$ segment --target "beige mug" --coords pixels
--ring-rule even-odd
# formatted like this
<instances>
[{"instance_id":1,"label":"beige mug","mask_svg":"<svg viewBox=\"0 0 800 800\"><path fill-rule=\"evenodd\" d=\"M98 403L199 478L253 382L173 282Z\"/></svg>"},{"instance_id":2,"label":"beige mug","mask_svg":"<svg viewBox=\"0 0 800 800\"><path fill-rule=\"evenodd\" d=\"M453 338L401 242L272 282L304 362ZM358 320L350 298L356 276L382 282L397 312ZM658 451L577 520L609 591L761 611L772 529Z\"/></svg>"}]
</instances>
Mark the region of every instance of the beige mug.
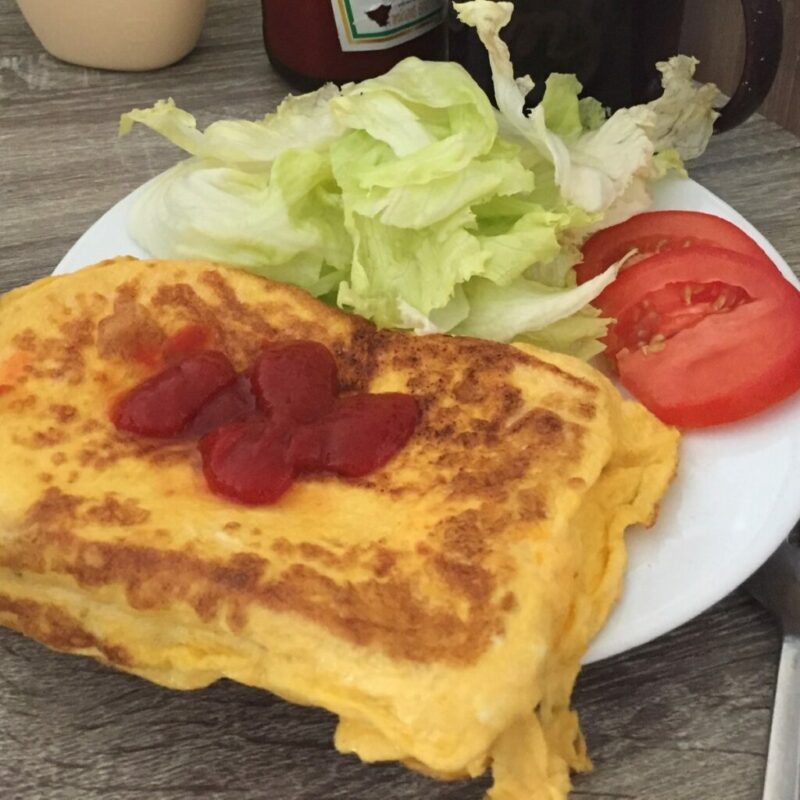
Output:
<instances>
[{"instance_id":1,"label":"beige mug","mask_svg":"<svg viewBox=\"0 0 800 800\"><path fill-rule=\"evenodd\" d=\"M58 59L79 65L112 70L139 71L156 69L174 63L187 55L196 46L204 21L208 0L17 0L18 5L29 25L45 49Z\"/></svg>"}]
</instances>

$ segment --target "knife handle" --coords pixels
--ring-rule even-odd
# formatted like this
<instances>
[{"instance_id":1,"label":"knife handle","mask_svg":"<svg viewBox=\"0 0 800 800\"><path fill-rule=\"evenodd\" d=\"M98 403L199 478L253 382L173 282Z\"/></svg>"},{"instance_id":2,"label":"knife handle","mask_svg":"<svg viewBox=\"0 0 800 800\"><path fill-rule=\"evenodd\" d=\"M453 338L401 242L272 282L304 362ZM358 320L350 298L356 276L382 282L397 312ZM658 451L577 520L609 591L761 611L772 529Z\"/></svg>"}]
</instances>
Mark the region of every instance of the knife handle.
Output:
<instances>
[{"instance_id":1,"label":"knife handle","mask_svg":"<svg viewBox=\"0 0 800 800\"><path fill-rule=\"evenodd\" d=\"M777 679L764 786L763 800L798 800L800 796L800 636L787 634L783 640Z\"/></svg>"}]
</instances>

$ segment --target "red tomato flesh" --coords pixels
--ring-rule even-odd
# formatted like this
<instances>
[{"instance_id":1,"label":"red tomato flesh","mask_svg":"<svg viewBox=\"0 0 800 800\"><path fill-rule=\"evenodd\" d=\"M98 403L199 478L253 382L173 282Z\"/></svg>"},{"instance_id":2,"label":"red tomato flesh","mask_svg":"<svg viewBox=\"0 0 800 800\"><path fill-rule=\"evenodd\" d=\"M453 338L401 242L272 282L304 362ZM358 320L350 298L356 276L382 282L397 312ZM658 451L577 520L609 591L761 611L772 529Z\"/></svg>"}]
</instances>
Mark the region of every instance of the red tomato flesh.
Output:
<instances>
[{"instance_id":1,"label":"red tomato flesh","mask_svg":"<svg viewBox=\"0 0 800 800\"><path fill-rule=\"evenodd\" d=\"M638 301L646 294L658 290L671 283L708 284L719 282L737 286L747 291L749 286L772 287L773 291L787 290L791 293L797 291L783 276L773 264L768 270L763 263L726 249L700 245L676 251L670 251L653 256L623 272L602 293L595 302L605 315L617 319L629 306ZM731 277L746 281L747 285L726 279Z\"/></svg>"},{"instance_id":2,"label":"red tomato flesh","mask_svg":"<svg viewBox=\"0 0 800 800\"><path fill-rule=\"evenodd\" d=\"M615 359L620 381L638 399L664 421L685 428L703 427L742 419L773 405L800 389L800 293L774 268L765 270L763 262L723 249L701 245L655 255L620 275L601 298L601 311L617 320L606 335L610 354Z\"/></svg>"},{"instance_id":3,"label":"red tomato flesh","mask_svg":"<svg viewBox=\"0 0 800 800\"><path fill-rule=\"evenodd\" d=\"M611 325L605 339L607 355L613 356L623 349L650 348L655 350L659 343L683 330L694 326L710 315L731 311L740 305L753 300L744 289L718 281L703 283L696 281L670 283L648 294L640 301L619 312L615 323Z\"/></svg>"},{"instance_id":4,"label":"red tomato flesh","mask_svg":"<svg viewBox=\"0 0 800 800\"><path fill-rule=\"evenodd\" d=\"M722 218L701 212L681 211L655 211L636 215L624 222L597 232L586 241L582 248L583 262L576 266L577 283L581 284L600 274L632 250L638 250L639 255L634 258L622 272L651 255L699 245L725 248L753 258L772 263L757 243L735 225Z\"/></svg>"},{"instance_id":5,"label":"red tomato flesh","mask_svg":"<svg viewBox=\"0 0 800 800\"><path fill-rule=\"evenodd\" d=\"M229 359L219 351L201 351L187 356L135 387L117 402L112 412L112 419L117 428L140 435L156 437L171 437L181 434L206 403L221 390L235 382L238 376Z\"/></svg>"}]
</instances>

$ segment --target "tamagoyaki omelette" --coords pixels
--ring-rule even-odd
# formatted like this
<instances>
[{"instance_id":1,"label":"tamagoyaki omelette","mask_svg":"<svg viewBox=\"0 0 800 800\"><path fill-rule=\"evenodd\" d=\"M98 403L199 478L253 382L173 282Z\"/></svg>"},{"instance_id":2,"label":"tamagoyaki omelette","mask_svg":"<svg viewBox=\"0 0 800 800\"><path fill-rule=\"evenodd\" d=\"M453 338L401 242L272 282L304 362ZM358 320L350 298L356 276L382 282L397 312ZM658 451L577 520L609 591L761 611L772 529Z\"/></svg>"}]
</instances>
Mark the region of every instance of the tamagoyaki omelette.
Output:
<instances>
[{"instance_id":1,"label":"tamagoyaki omelette","mask_svg":"<svg viewBox=\"0 0 800 800\"><path fill-rule=\"evenodd\" d=\"M570 697L580 660L620 591L625 564L624 529L636 523L650 524L677 465L678 435L635 402L624 401L609 381L582 361L529 347L440 335L418 337L383 329L320 303L298 289L212 263L119 258L10 292L0 300L0 622L60 651L76 652L174 689L192 690L224 677L271 691L291 702L324 707L339 717L335 747L368 761L397 760L441 780L494 772L493 800L558 800L569 793L569 772L590 767ZM114 400L157 368L134 355L144 346L156 349L189 324L208 329L212 344L243 371L269 342L299 339L323 343L335 356L341 392L408 392L419 403L420 419L408 443L377 471L356 479L321 473L302 476L275 504L248 506L217 496L206 486L195 441L179 438L154 440L117 430L109 415Z\"/></svg>"}]
</instances>

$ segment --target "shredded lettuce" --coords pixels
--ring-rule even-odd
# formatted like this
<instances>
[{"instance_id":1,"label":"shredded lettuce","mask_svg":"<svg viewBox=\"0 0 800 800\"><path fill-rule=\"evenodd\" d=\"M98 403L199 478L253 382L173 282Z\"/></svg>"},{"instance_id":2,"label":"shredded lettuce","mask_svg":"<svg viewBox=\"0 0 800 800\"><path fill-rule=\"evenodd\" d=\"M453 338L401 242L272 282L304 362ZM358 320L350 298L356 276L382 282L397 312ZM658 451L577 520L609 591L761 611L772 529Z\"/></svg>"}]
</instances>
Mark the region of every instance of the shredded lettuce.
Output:
<instances>
[{"instance_id":1,"label":"shredded lettuce","mask_svg":"<svg viewBox=\"0 0 800 800\"><path fill-rule=\"evenodd\" d=\"M579 242L592 231L620 221L650 205L648 185L703 151L712 129L717 89L692 83L695 61L681 56L659 65L665 93L652 103L608 114L596 100L580 97L582 88L575 76L555 74L547 79L543 100L529 112L524 101L533 84L527 76L515 77L509 53L499 34L514 10L511 3L476 0L454 5L462 21L475 27L490 56L497 110L466 71L457 64L406 59L382 76L339 88L331 85L298 97L289 97L262 120L220 120L199 131L194 117L168 100L121 115L121 136L139 122L170 140L190 156L148 183L131 212L129 227L134 240L156 257L207 258L236 265L276 280L292 283L381 324L425 333L450 332L507 341L526 341L588 358L597 353L607 324L589 304L616 275L618 264L585 285L575 286L573 266L580 260Z\"/></svg>"}]
</instances>

